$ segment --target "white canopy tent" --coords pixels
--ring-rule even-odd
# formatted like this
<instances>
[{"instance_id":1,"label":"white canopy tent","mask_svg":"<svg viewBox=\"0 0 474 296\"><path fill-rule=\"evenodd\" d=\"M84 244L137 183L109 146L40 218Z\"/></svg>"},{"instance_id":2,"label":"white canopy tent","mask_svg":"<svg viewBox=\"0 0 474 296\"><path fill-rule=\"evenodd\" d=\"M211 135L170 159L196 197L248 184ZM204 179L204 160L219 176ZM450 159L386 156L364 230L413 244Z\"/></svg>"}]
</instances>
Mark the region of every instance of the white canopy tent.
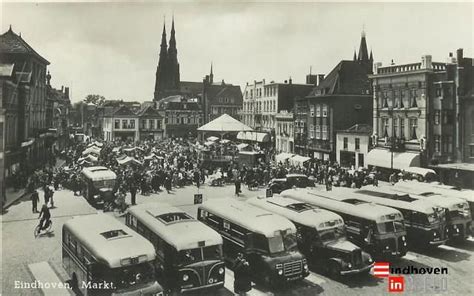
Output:
<instances>
[{"instance_id":1,"label":"white canopy tent","mask_svg":"<svg viewBox=\"0 0 474 296\"><path fill-rule=\"evenodd\" d=\"M393 152L393 169L405 170L409 167L420 167L420 153L404 152ZM367 155L367 164L371 166L381 167L386 168L391 168L392 152L388 150L382 149L372 149Z\"/></svg>"},{"instance_id":2,"label":"white canopy tent","mask_svg":"<svg viewBox=\"0 0 474 296\"><path fill-rule=\"evenodd\" d=\"M198 128L198 131L203 132L216 132L222 135L226 133L234 132L247 131L252 131L252 129L248 126L227 114L224 114L219 117L208 123Z\"/></svg>"},{"instance_id":3,"label":"white canopy tent","mask_svg":"<svg viewBox=\"0 0 474 296\"><path fill-rule=\"evenodd\" d=\"M208 141L214 142L218 140L219 140L219 138L214 136L210 136L212 137L208 137L207 140Z\"/></svg>"},{"instance_id":4,"label":"white canopy tent","mask_svg":"<svg viewBox=\"0 0 474 296\"><path fill-rule=\"evenodd\" d=\"M275 160L277 163L281 162L283 163L287 160L295 156L295 154L285 153L281 153L275 156Z\"/></svg>"},{"instance_id":5,"label":"white canopy tent","mask_svg":"<svg viewBox=\"0 0 474 296\"><path fill-rule=\"evenodd\" d=\"M289 159L290 163L295 166L303 166L305 162L309 161L312 158L299 155L295 155Z\"/></svg>"},{"instance_id":6,"label":"white canopy tent","mask_svg":"<svg viewBox=\"0 0 474 296\"><path fill-rule=\"evenodd\" d=\"M135 164L142 165L142 163L134 158L132 157L126 156L122 158L117 158L117 161L119 165Z\"/></svg>"}]
</instances>

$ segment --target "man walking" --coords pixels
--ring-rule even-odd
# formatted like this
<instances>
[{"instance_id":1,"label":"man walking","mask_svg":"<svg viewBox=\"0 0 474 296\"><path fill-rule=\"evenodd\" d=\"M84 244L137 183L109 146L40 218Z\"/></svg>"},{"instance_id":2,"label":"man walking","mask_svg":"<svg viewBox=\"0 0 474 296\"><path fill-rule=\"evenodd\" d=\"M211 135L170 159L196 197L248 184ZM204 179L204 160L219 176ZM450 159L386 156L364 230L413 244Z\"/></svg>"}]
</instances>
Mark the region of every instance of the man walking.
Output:
<instances>
[{"instance_id":1,"label":"man walking","mask_svg":"<svg viewBox=\"0 0 474 296\"><path fill-rule=\"evenodd\" d=\"M38 213L37 206L39 199L39 195L37 191L38 190L33 190L33 192L30 197L32 202L32 212L34 213Z\"/></svg>"},{"instance_id":2,"label":"man walking","mask_svg":"<svg viewBox=\"0 0 474 296\"><path fill-rule=\"evenodd\" d=\"M235 262L234 267L234 293L241 295L246 295L251 289L251 283L250 276L249 263L245 259L242 253L239 253Z\"/></svg>"},{"instance_id":3,"label":"man walking","mask_svg":"<svg viewBox=\"0 0 474 296\"><path fill-rule=\"evenodd\" d=\"M136 205L136 200L137 186L135 184L134 180L133 180L130 185L131 200L131 204L134 205Z\"/></svg>"}]
</instances>

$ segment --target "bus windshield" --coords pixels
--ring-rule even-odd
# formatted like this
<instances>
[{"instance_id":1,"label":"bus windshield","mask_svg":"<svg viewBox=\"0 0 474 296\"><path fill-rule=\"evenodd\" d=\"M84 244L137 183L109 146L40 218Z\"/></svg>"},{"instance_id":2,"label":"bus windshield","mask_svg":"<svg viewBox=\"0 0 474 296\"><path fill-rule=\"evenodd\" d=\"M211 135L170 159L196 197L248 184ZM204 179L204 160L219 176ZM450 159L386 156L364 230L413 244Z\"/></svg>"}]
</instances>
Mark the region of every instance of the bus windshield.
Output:
<instances>
[{"instance_id":1,"label":"bus windshield","mask_svg":"<svg viewBox=\"0 0 474 296\"><path fill-rule=\"evenodd\" d=\"M337 239L342 238L345 236L344 229L343 227L334 227L336 228L327 229L319 231L318 233L322 242L327 242L332 241Z\"/></svg>"},{"instance_id":2,"label":"bus windshield","mask_svg":"<svg viewBox=\"0 0 474 296\"><path fill-rule=\"evenodd\" d=\"M297 242L296 235L292 233L284 234L280 231L280 235L275 236L268 238L269 250L270 253L279 253L281 252L294 250L297 246Z\"/></svg>"},{"instance_id":3,"label":"bus windshield","mask_svg":"<svg viewBox=\"0 0 474 296\"><path fill-rule=\"evenodd\" d=\"M111 269L110 272L106 272L106 277L108 277L110 281L114 283L114 286L118 289L123 289L128 288L141 283L145 283L154 280L154 270L152 264L149 262L139 264L125 267Z\"/></svg>"},{"instance_id":4,"label":"bus windshield","mask_svg":"<svg viewBox=\"0 0 474 296\"><path fill-rule=\"evenodd\" d=\"M191 249L183 250L179 252L179 261L181 265L187 265L207 260L218 260L222 259L222 251L220 245L214 245L216 246L211 246L200 248Z\"/></svg>"},{"instance_id":5,"label":"bus windshield","mask_svg":"<svg viewBox=\"0 0 474 296\"><path fill-rule=\"evenodd\" d=\"M445 222L446 220L446 210L443 208L437 207L436 207L433 208L434 212L435 213L427 214L428 221L430 225L431 224L439 222Z\"/></svg>"},{"instance_id":6,"label":"bus windshield","mask_svg":"<svg viewBox=\"0 0 474 296\"><path fill-rule=\"evenodd\" d=\"M471 218L470 208L469 208L468 204L463 204L461 203L457 205L457 209L453 210L452 209L449 213L451 218Z\"/></svg>"},{"instance_id":7,"label":"bus windshield","mask_svg":"<svg viewBox=\"0 0 474 296\"><path fill-rule=\"evenodd\" d=\"M405 229L403 221L399 221L395 220L396 221L391 221L387 222L377 223L377 227L378 231L380 234L384 234L388 233L405 231Z\"/></svg>"}]
</instances>

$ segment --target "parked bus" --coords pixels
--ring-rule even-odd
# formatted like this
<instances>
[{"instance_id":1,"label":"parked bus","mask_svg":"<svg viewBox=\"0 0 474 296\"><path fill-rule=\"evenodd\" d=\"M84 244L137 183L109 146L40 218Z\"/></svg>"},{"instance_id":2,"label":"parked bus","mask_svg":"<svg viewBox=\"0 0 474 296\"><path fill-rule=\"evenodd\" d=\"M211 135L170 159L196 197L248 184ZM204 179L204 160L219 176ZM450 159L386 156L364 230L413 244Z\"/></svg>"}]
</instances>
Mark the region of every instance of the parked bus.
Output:
<instances>
[{"instance_id":1,"label":"parked bus","mask_svg":"<svg viewBox=\"0 0 474 296\"><path fill-rule=\"evenodd\" d=\"M101 166L94 166L92 167L87 167L82 170L82 178L84 186L82 193L88 202L95 207L99 207L103 206L104 202L103 196L108 192L113 190L115 186L116 178L116 174L108 168Z\"/></svg>"},{"instance_id":2,"label":"parked bus","mask_svg":"<svg viewBox=\"0 0 474 296\"><path fill-rule=\"evenodd\" d=\"M431 190L427 190L421 187L407 185L405 186L389 186L379 187L373 190L390 194L408 194L410 198L425 200L429 201L440 207L447 209L447 214L446 218L449 231L449 239L458 240L464 240L471 234L472 220L470 209L468 203L464 200L454 197L446 197L434 192Z\"/></svg>"},{"instance_id":3,"label":"parked bus","mask_svg":"<svg viewBox=\"0 0 474 296\"><path fill-rule=\"evenodd\" d=\"M444 197L453 197L462 199L466 201L469 205L470 210L471 214L471 218L474 217L474 190L467 189L463 189L454 186L441 184L436 182L430 183L423 183L415 181L400 181L395 184L394 187L397 187L422 188L428 191L432 191L432 192L441 194Z\"/></svg>"},{"instance_id":4,"label":"parked bus","mask_svg":"<svg viewBox=\"0 0 474 296\"><path fill-rule=\"evenodd\" d=\"M214 199L201 205L198 210L198 218L221 234L223 238L223 247L225 259L229 262L234 262L239 252L244 254L250 265L251 274L256 281L260 281L269 286L304 279L309 273L308 265L305 256L298 252L295 226L286 218L258 208L245 202L229 199Z\"/></svg>"},{"instance_id":5,"label":"parked bus","mask_svg":"<svg viewBox=\"0 0 474 296\"><path fill-rule=\"evenodd\" d=\"M310 261L312 265L334 277L344 275L368 272L373 265L373 261L371 257L368 253L364 252L356 245L346 240L343 217L333 212L318 208L308 203L301 202L294 199L274 196L273 198L252 198L247 200L250 204L279 215L283 216L291 221L295 224L297 231L298 248Z\"/></svg>"},{"instance_id":6,"label":"parked bus","mask_svg":"<svg viewBox=\"0 0 474 296\"><path fill-rule=\"evenodd\" d=\"M380 257L392 256L401 257L405 255L407 251L407 234L401 212L392 208L363 202L355 203L348 203L341 200L331 199L332 196L327 194L333 191L326 191L302 189L291 189L282 192L280 195L284 197L289 197L302 202L308 203L341 215L344 220L348 239L372 255Z\"/></svg>"},{"instance_id":7,"label":"parked bus","mask_svg":"<svg viewBox=\"0 0 474 296\"><path fill-rule=\"evenodd\" d=\"M126 218L126 224L153 243L156 249L157 259L156 263L158 278L165 288L173 291L182 292L212 288L219 288L224 286L225 268L222 250L222 237L215 231L178 208L162 203L150 203L129 208Z\"/></svg>"},{"instance_id":8,"label":"parked bus","mask_svg":"<svg viewBox=\"0 0 474 296\"><path fill-rule=\"evenodd\" d=\"M449 231L447 227L446 216L446 209L438 206L430 201L412 198L408 195L402 195L378 192L376 187L368 187L355 191L348 188L333 188L331 198L350 203L368 202L393 208L401 212L403 215L408 235L408 242L413 245L417 242L428 245L435 246L443 244L447 241ZM323 192L328 196L327 192Z\"/></svg>"},{"instance_id":9,"label":"parked bus","mask_svg":"<svg viewBox=\"0 0 474 296\"><path fill-rule=\"evenodd\" d=\"M71 286L75 291L79 290L85 295L162 295L162 289L155 279L153 263L155 259L155 250L152 244L122 223L110 216L102 214L75 217L67 221L62 227L62 261L64 269L71 277Z\"/></svg>"}]
</instances>

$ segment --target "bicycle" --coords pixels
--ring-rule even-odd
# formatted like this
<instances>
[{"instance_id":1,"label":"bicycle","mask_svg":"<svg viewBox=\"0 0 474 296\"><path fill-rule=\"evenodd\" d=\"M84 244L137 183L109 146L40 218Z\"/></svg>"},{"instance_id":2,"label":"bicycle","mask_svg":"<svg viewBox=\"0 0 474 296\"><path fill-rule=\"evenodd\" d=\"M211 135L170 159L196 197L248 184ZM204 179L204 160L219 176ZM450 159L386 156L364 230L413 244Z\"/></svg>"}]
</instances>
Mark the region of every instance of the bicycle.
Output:
<instances>
[{"instance_id":1,"label":"bicycle","mask_svg":"<svg viewBox=\"0 0 474 296\"><path fill-rule=\"evenodd\" d=\"M34 232L34 234L35 238L39 236L43 230L45 234L46 233L49 233L52 227L52 220L48 220L42 230L41 227L39 224L35 227Z\"/></svg>"}]
</instances>

